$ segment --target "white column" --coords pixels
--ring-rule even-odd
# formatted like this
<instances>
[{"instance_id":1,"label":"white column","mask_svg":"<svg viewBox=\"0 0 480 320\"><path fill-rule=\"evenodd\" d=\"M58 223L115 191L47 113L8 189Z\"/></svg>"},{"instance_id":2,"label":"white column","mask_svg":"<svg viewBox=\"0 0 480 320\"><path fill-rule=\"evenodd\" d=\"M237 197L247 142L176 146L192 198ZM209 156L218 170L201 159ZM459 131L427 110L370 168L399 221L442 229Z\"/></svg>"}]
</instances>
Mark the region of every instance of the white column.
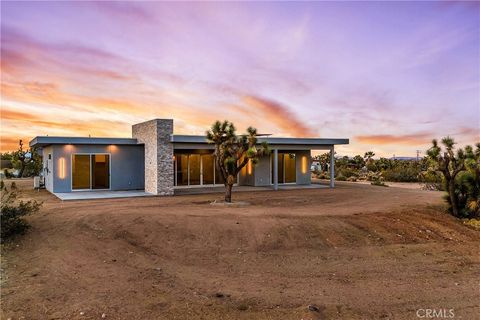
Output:
<instances>
[{"instance_id":1,"label":"white column","mask_svg":"<svg viewBox=\"0 0 480 320\"><path fill-rule=\"evenodd\" d=\"M333 144L330 150L330 188L333 188L334 186L335 181L334 164L335 159L334 154L334 147Z\"/></svg>"},{"instance_id":2,"label":"white column","mask_svg":"<svg viewBox=\"0 0 480 320\"><path fill-rule=\"evenodd\" d=\"M278 190L278 149L274 149L273 166L273 174L274 186L274 190Z\"/></svg>"}]
</instances>

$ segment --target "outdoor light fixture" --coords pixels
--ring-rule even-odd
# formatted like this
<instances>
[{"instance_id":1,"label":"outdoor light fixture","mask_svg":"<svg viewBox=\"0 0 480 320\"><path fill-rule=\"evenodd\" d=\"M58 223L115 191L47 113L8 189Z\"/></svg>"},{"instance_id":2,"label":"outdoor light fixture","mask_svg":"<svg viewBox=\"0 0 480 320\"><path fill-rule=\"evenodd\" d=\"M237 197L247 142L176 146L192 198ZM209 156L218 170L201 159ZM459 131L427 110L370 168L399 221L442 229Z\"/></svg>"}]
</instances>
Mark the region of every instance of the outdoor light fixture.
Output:
<instances>
[{"instance_id":1,"label":"outdoor light fixture","mask_svg":"<svg viewBox=\"0 0 480 320\"><path fill-rule=\"evenodd\" d=\"M301 163L302 173L305 174L307 173L307 166L308 168L307 162L307 158L308 157L304 156L303 155Z\"/></svg>"},{"instance_id":2,"label":"outdoor light fixture","mask_svg":"<svg viewBox=\"0 0 480 320\"><path fill-rule=\"evenodd\" d=\"M250 158L247 164L247 171L248 175L251 175L252 173L252 164Z\"/></svg>"},{"instance_id":3,"label":"outdoor light fixture","mask_svg":"<svg viewBox=\"0 0 480 320\"><path fill-rule=\"evenodd\" d=\"M59 168L58 170L59 174L59 178L61 179L65 179L66 175L66 169L65 162L65 158L61 157L58 162Z\"/></svg>"},{"instance_id":4,"label":"outdoor light fixture","mask_svg":"<svg viewBox=\"0 0 480 320\"><path fill-rule=\"evenodd\" d=\"M109 145L110 152L112 153L116 152L118 148L117 147L116 145Z\"/></svg>"}]
</instances>

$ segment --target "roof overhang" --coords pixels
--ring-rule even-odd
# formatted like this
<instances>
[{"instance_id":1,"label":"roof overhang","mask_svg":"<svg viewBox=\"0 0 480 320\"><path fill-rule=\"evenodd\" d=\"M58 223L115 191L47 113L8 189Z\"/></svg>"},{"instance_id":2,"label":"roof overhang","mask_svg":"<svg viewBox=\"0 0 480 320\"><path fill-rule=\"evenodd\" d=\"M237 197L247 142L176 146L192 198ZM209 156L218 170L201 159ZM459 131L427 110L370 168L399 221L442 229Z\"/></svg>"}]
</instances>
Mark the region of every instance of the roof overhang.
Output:
<instances>
[{"instance_id":1,"label":"roof overhang","mask_svg":"<svg viewBox=\"0 0 480 320\"><path fill-rule=\"evenodd\" d=\"M38 136L33 139L29 142L30 147L44 147L50 145L66 145L70 144L75 145L134 145L138 144L137 139L127 138L101 138L97 137L93 138L89 137L66 137L44 136Z\"/></svg>"},{"instance_id":2,"label":"roof overhang","mask_svg":"<svg viewBox=\"0 0 480 320\"><path fill-rule=\"evenodd\" d=\"M349 144L349 139L314 138L294 138L272 137L259 137L258 140L259 144L266 141L271 148L289 150L304 150L327 149L335 145L340 145ZM205 136L183 135L171 135L171 141L174 145L174 149L213 149L213 145L208 142Z\"/></svg>"}]
</instances>

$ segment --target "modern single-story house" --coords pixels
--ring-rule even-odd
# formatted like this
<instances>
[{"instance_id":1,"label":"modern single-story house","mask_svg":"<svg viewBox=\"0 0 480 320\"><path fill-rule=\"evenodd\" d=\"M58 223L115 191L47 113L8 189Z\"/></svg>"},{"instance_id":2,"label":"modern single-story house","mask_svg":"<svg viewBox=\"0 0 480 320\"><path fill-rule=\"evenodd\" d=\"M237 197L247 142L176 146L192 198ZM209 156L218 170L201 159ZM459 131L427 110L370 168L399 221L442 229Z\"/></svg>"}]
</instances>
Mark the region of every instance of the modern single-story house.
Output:
<instances>
[{"instance_id":1,"label":"modern single-story house","mask_svg":"<svg viewBox=\"0 0 480 320\"><path fill-rule=\"evenodd\" d=\"M213 151L215 146L208 143L204 136L184 135L173 135L173 119L155 119L132 126L132 138L107 138L39 136L30 141L30 147L40 147L43 157L43 173L46 189L54 193L96 190L144 190L149 193L159 195L173 195L174 188L182 188L223 185L223 181L215 166ZM248 164L239 174L236 181L237 185L260 186L270 186L276 190L280 184L292 184L305 185L311 183L311 150L329 150L331 154L331 163L333 168L334 145L350 143L347 139L259 137L259 142L267 141L272 152L270 156L263 157L256 165ZM334 187L333 170L331 170L330 186Z\"/></svg>"}]
</instances>

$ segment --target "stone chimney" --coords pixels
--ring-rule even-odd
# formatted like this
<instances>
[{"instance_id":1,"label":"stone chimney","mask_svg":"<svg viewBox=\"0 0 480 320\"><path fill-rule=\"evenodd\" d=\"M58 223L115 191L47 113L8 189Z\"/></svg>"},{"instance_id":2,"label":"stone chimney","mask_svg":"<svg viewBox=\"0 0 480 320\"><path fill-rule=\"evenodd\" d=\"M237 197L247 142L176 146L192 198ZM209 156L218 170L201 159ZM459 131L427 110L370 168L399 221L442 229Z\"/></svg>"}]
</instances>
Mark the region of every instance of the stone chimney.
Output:
<instances>
[{"instance_id":1,"label":"stone chimney","mask_svg":"<svg viewBox=\"0 0 480 320\"><path fill-rule=\"evenodd\" d=\"M144 144L145 156L145 191L157 195L173 195L174 179L173 148L171 141L171 136L173 133L173 119L155 119L149 121L133 125L132 128L132 137L137 139L138 142Z\"/></svg>"}]
</instances>

